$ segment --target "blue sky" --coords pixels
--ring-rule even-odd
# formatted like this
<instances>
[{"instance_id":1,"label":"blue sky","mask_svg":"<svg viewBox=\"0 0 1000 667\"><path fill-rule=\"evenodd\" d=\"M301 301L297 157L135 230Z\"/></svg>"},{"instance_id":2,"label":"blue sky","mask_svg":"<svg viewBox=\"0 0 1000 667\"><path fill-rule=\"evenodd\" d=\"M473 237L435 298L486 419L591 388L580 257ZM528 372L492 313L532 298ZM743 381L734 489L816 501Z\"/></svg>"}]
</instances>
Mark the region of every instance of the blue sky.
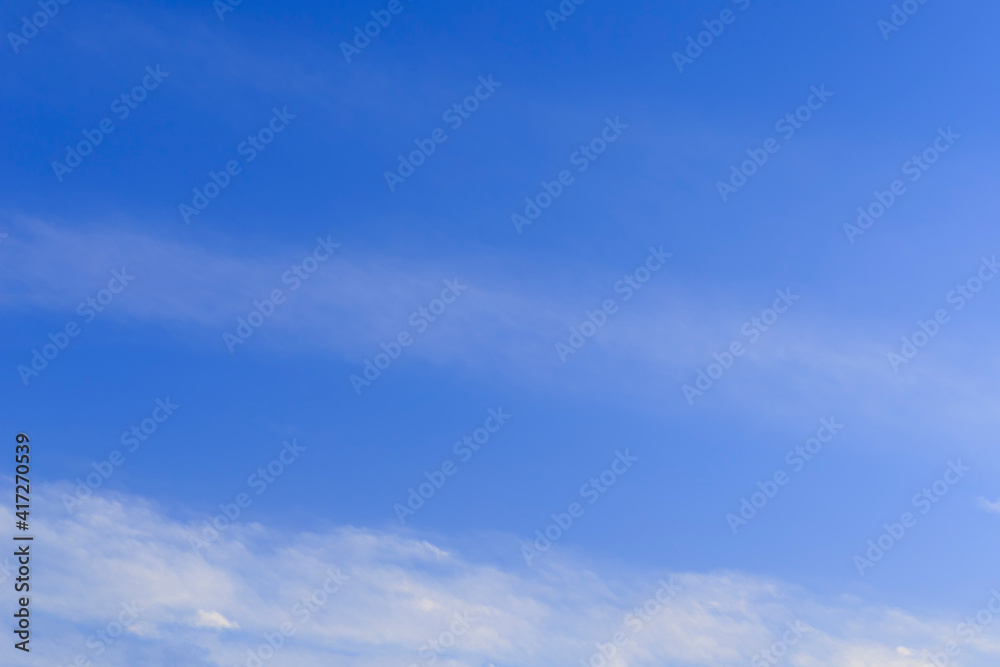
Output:
<instances>
[{"instance_id":1,"label":"blue sky","mask_svg":"<svg viewBox=\"0 0 1000 667\"><path fill-rule=\"evenodd\" d=\"M113 664L242 664L289 608L291 591L316 589L335 566L352 577L270 664L429 664L420 646L449 627L452 613L476 608L482 619L434 661L453 666L580 664L666 576L685 582L682 594L614 655L615 665L747 665L797 618L813 629L789 651L788 664L926 665L991 596L998 540L996 282L997 230L995 5L926 2L892 31L893 3L693 2L615 6L590 0L552 26L558 2L461 4L381 3L275 3L247 0L220 16L212 3L66 3L28 39L6 38L2 84L6 148L0 204L4 431L30 433L35 444L36 528L52 548L39 579L38 653L52 664L71 664L94 631L112 620L121 601L136 595L149 610L105 656ZM854 559L907 511L916 523L863 574ZM989 624L951 658L953 664L996 664L997 630ZM525 548L575 501L583 512L538 559L524 558ZM197 550L190 541L243 492L251 499L234 525ZM788 480L735 534L727 517L778 473ZM683 392L736 342L745 350L700 396ZM789 453L816 435L823 419L844 426L801 468ZM626 450L636 459L604 493L580 493ZM388 22L348 63L343 46L373 13ZM70 324L80 330L36 375L22 369ZM445 482L403 523L396 509L428 476ZM3 32L18 34L39 5L18 0L3 6ZM385 176L421 145L435 150L391 189ZM889 363L921 324L935 333L907 364ZM380 353L409 341L369 385L351 384ZM589 315L603 323L573 354L558 353ZM490 410L510 415L475 453L454 444L497 423ZM679 71L676 55L709 28L721 32ZM124 461L94 490L84 480L118 449ZM862 234L845 226L880 200L887 210ZM558 195L525 225L526 202L547 190ZM66 150L100 134L100 143L73 167ZM146 420L145 439L131 452L121 436ZM274 290L257 327L237 328ZM285 450L280 475L259 474ZM90 497L66 507L81 479ZM214 176L219 195L200 200ZM753 175L730 182L733 166ZM719 181L740 185L723 198ZM936 502L914 500L927 487Z\"/></svg>"}]
</instances>

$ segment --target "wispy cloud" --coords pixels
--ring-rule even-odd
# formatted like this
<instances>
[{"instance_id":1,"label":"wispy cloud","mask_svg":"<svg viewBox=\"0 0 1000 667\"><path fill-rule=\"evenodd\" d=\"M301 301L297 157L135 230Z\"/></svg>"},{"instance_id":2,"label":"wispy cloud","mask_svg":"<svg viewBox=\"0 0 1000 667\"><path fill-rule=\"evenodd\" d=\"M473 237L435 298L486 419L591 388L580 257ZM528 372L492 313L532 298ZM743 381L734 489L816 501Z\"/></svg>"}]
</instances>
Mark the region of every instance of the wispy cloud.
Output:
<instances>
[{"instance_id":1,"label":"wispy cloud","mask_svg":"<svg viewBox=\"0 0 1000 667\"><path fill-rule=\"evenodd\" d=\"M238 629L239 625L231 621L217 611L207 611L199 609L197 612L198 617L194 626L199 627L217 629Z\"/></svg>"},{"instance_id":2,"label":"wispy cloud","mask_svg":"<svg viewBox=\"0 0 1000 667\"><path fill-rule=\"evenodd\" d=\"M979 497L977 500L981 508L989 512L993 513L1000 514L1000 499L995 501L991 501L983 497Z\"/></svg>"},{"instance_id":3,"label":"wispy cloud","mask_svg":"<svg viewBox=\"0 0 1000 667\"><path fill-rule=\"evenodd\" d=\"M554 347L610 295L621 268L588 267L570 263L517 268L500 257L440 257L420 259L364 253L343 242L336 256L324 262L238 352L258 355L270 350L332 357L359 367L409 326L408 317L438 295L444 279L459 278L469 289L407 352L407 356L562 394L629 395L659 412L691 413L681 389L734 340L745 340L740 325L772 303L772 291L739 302L711 299L680 284L666 268L564 365ZM997 419L990 406L1000 397L995 358L980 358L972 371L961 348L940 339L900 375L894 374L885 359L898 331L880 322L839 319L809 304L808 296L763 335L695 408L712 410L738 403L744 413L782 418L790 414L841 409L882 424L922 432L930 429L979 439ZM4 244L0 276L13 288L0 297L0 308L13 312L40 308L72 315L77 304L105 284L109 270L127 267L137 279L102 317L125 325L140 323L182 330L189 342L229 353L222 336L275 288L289 290L282 276L310 252L317 239L305 238L300 246L216 250L128 231L98 228L80 232L35 222L16 227ZM635 262L643 260L646 250L639 248Z\"/></svg>"},{"instance_id":4,"label":"wispy cloud","mask_svg":"<svg viewBox=\"0 0 1000 667\"><path fill-rule=\"evenodd\" d=\"M793 623L801 636L788 650L795 664L874 664L899 667L924 667L924 654L950 638L948 624L845 598L822 601L801 589L778 581L736 573L604 572L604 568L553 557L543 568L521 569L474 562L420 538L347 527L316 533L289 533L255 524L233 527L198 556L189 545L195 527L172 519L140 497L99 495L80 512L66 516L58 499L64 488L53 485L37 495L36 543L46 545L38 554L37 622L61 642L39 644L35 658L62 665L82 654L96 658L86 640L120 616L124 605L135 610L126 632L102 652L101 665L163 664L164 655L192 665L242 665L277 632L285 635L274 657L263 664L373 666L391 664L436 664L541 666L578 664L621 633L626 636L609 665L742 665L780 639ZM655 602L658 589L666 582L677 589L672 597ZM11 507L2 507L0 520L13 521ZM995 653L968 664L995 664Z\"/></svg>"}]
</instances>

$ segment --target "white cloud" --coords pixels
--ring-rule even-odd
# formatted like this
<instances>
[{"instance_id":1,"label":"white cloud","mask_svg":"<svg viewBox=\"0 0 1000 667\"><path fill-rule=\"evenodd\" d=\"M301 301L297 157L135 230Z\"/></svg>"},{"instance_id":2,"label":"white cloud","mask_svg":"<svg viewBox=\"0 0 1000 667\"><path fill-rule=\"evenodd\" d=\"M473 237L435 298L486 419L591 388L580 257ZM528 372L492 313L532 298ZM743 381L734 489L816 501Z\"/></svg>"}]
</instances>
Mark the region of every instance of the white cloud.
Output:
<instances>
[{"instance_id":1,"label":"white cloud","mask_svg":"<svg viewBox=\"0 0 1000 667\"><path fill-rule=\"evenodd\" d=\"M262 664L361 667L426 664L435 639L444 645L435 664L509 667L577 665L620 632L629 637L609 665L742 665L783 637L789 622L807 629L789 650L788 664L924 667L926 653L953 639L949 623L919 618L899 610L867 605L855 599L818 600L805 591L778 581L737 573L622 572L566 560L554 552L540 570L475 562L414 537L347 527L320 533L285 533L253 524L235 524L198 557L189 546L193 528L173 520L139 497L98 495L69 517L58 498L68 487L46 487L36 494L35 619L34 660L68 665L78 654L105 665L244 665L271 635L276 644L283 624L290 629L275 656ZM97 659L98 631L109 631L126 606L137 609L137 620ZM996 664L997 646L962 646L966 665ZM673 578L678 594L658 608L651 603L663 580ZM645 606L646 619L640 624L627 618L631 610ZM0 507L0 521L12 522L11 507Z\"/></svg>"},{"instance_id":2,"label":"white cloud","mask_svg":"<svg viewBox=\"0 0 1000 667\"><path fill-rule=\"evenodd\" d=\"M220 629L238 629L239 625L231 621L217 611L207 611L200 609L197 612L197 620L193 623L197 627Z\"/></svg>"},{"instance_id":3,"label":"white cloud","mask_svg":"<svg viewBox=\"0 0 1000 667\"><path fill-rule=\"evenodd\" d=\"M994 501L990 501L982 496L977 499L981 508L982 508L989 512L993 513L1000 514L1000 499Z\"/></svg>"},{"instance_id":4,"label":"white cloud","mask_svg":"<svg viewBox=\"0 0 1000 667\"><path fill-rule=\"evenodd\" d=\"M583 266L569 262L532 267L501 257L410 259L362 253L344 243L339 250L235 354L248 356L276 351L346 360L356 371L404 328L413 333L407 317L441 291L442 280L457 277L469 285L468 291L406 351L402 365L418 359L564 396L588 395L646 406L657 413L693 414L680 388L738 338L741 324L771 303L771 292L740 302L713 300L685 289L666 267L566 364L560 362L553 346L609 295L618 270ZM837 410L938 443L942 434L987 444L998 423L993 405L1000 397L996 358L978 358L973 366L958 344L962 336L939 338L897 376L885 358L898 336L897 323L837 320L806 295L703 396L693 410L739 409L751 419L779 419ZM0 275L10 287L0 298L2 309L45 308L73 318L76 305L106 284L112 269L127 267L137 278L100 317L126 325L139 322L182 331L187 341L229 355L221 336L250 311L253 301L284 285L281 274L312 250L314 238L305 238L301 246L218 251L132 232L102 228L79 232L34 221L19 224L4 244ZM342 385L350 391L347 372Z\"/></svg>"}]
</instances>

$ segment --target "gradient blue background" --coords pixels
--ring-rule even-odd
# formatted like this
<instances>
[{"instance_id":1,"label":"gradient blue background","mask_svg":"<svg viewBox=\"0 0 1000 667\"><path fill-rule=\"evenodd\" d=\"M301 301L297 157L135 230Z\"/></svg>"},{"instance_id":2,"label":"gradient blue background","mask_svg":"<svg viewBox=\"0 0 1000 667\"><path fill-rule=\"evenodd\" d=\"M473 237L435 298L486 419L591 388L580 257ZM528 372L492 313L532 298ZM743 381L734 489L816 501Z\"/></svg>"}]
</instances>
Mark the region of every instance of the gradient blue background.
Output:
<instances>
[{"instance_id":1,"label":"gradient blue background","mask_svg":"<svg viewBox=\"0 0 1000 667\"><path fill-rule=\"evenodd\" d=\"M72 481L116 447L121 432L148 415L156 398L169 396L183 407L108 481L108 488L149 496L181 519L198 520L245 488L246 475L276 455L282 439L294 435L309 450L245 516L301 530L346 523L423 534L521 568L520 553L492 548L496 535L532 536L626 446L642 460L557 546L623 564L694 570L735 569L780 577L832 595L845 592L912 609L973 609L996 582L997 518L978 508L974 498L997 496L996 414L970 421L946 408L950 386L996 397L997 288L991 284L916 361L954 369L957 379L909 400L885 400L884 384L867 391L809 368L808 355L774 370L739 364L693 408L679 390L739 333L739 325L769 304L775 289L790 287L803 298L781 323L836 338L846 331L874 344L856 361L892 377L883 354L944 303L944 294L998 249L996 4L930 2L886 42L875 25L892 10L883 2L755 2L745 11L722 1L614 4L590 0L554 32L543 17L556 3L411 3L350 65L337 47L378 3L245 2L220 22L209 2L70 3L17 54L0 45L4 154L0 206L12 239L28 218L66 229L132 232L236 256L302 259L318 235L332 235L346 252L419 262L474 282L480 270L514 290L567 302L581 314L608 296L614 280L643 261L648 246L664 244L674 258L627 310L659 309L668 331L672 317L658 291L677 290L719 317L676 374L639 373L626 364L600 369L618 382L594 386L587 346L564 366L552 355L545 382L516 378L484 346L475 365L405 356L359 398L346 380L378 346L349 355L260 344L262 335L230 355L211 330L115 317L100 318L27 388L14 369L74 312L27 304L4 289L2 399L4 432L29 431L37 447L36 477ZM944 470L948 458L961 458L975 469L862 581L850 560ZM723 518L830 415L849 425L740 535L732 536ZM509 219L608 118L620 117L630 128L525 234L517 235ZM391 507L499 404L515 417L403 528ZM853 247L841 229L858 207L900 175L901 164L951 125L963 138ZM836 94L728 204L720 202L715 183L821 83ZM389 193L382 176L399 154L443 124L440 115L490 73L503 86L406 183ZM176 210L279 107L298 117L190 226ZM50 164L109 112L108 102L138 83L149 64L171 74L62 184ZM727 6L738 19L681 75L670 55ZM33 4L6 2L0 24L10 30ZM737 388L766 386L769 409L759 409ZM435 294L416 291L404 316ZM75 286L83 297L102 287L96 283Z\"/></svg>"}]
</instances>

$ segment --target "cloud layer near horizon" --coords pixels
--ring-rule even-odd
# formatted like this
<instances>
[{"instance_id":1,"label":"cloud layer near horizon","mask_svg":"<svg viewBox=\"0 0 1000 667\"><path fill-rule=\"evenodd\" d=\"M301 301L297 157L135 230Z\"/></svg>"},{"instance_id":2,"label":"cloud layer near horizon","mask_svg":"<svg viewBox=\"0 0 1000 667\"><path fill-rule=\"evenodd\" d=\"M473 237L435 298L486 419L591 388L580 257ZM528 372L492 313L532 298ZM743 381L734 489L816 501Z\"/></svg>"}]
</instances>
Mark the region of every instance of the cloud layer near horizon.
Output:
<instances>
[{"instance_id":1,"label":"cloud layer near horizon","mask_svg":"<svg viewBox=\"0 0 1000 667\"><path fill-rule=\"evenodd\" d=\"M179 523L140 497L96 494L69 515L58 498L70 488L55 484L36 492L34 589L35 637L46 635L54 640L39 643L34 657L63 666L82 656L93 664L254 665L253 653L272 665L370 667L389 665L424 665L522 667L581 664L620 633L625 639L606 664L613 667L667 665L744 665L777 642L789 639L787 665L878 665L882 667L924 667L926 650L939 651L959 622L917 618L896 609L874 607L849 596L823 602L803 589L777 581L731 572L697 573L637 572L606 577L602 566L573 561L553 552L539 568L474 562L423 539L349 527L295 534L238 520L197 553L191 543L205 525ZM1000 644L978 640L961 646L965 666L995 664ZM272 657L265 648L268 636L281 646ZM13 522L10 506L1 507L0 521ZM120 620L129 627L114 642Z\"/></svg>"}]
</instances>

